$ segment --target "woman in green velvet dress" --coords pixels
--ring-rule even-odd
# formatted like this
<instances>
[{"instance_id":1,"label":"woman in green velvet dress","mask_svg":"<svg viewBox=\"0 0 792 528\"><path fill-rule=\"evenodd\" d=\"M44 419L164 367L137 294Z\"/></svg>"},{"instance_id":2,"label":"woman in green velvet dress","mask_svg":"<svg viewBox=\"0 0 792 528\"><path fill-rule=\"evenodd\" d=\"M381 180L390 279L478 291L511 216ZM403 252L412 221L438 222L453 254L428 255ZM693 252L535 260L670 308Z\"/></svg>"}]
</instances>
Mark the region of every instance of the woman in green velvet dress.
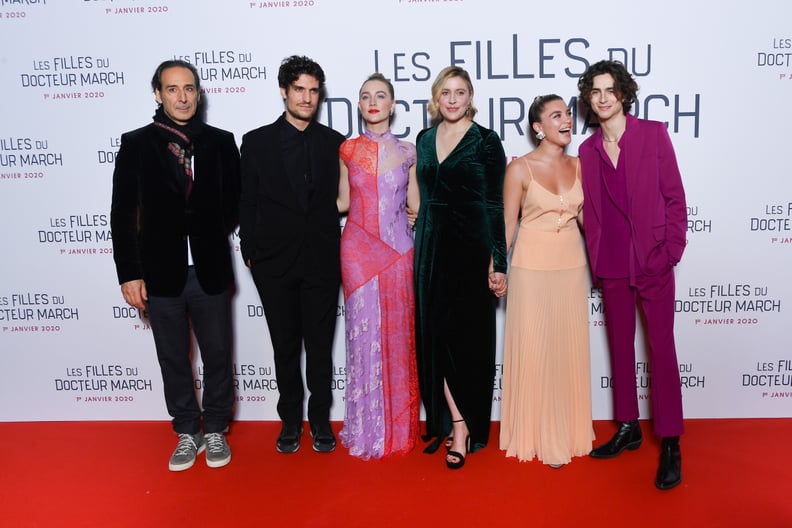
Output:
<instances>
[{"instance_id":1,"label":"woman in green velvet dress","mask_svg":"<svg viewBox=\"0 0 792 528\"><path fill-rule=\"evenodd\" d=\"M433 453L450 431L446 464L451 469L461 468L468 453L484 447L488 441L492 406L496 337L495 311L497 299L506 292L506 258L502 193L506 162L502 145L496 133L473 122L476 110L472 104L473 88L468 73L459 67L448 67L441 71L433 85L429 110L435 125L417 135L417 177L422 202L416 223L415 262L416 337L420 389L426 414L426 441L433 441L424 451Z\"/></svg>"}]
</instances>

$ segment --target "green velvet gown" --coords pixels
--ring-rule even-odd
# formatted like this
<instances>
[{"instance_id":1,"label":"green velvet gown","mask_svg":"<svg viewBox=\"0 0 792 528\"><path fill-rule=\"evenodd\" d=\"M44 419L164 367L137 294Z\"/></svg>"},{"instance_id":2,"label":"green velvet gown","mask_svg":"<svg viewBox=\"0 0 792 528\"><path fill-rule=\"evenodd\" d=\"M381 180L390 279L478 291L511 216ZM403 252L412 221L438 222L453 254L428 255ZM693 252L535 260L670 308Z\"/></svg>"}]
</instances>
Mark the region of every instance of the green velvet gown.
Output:
<instances>
[{"instance_id":1,"label":"green velvet gown","mask_svg":"<svg viewBox=\"0 0 792 528\"><path fill-rule=\"evenodd\" d=\"M465 420L471 435L471 451L487 444L490 428L495 362L496 330L495 319L496 299L489 289L488 278L490 259L494 261L494 270L505 273L507 266L502 194L506 162L503 148L497 133L473 123L455 148L442 163L438 162L436 151L436 126L422 131L417 138L417 176L421 199L420 210L416 225L415 258L416 347L421 395L426 413L426 441L434 440L433 448L451 429L450 416L443 389L445 378L457 406Z\"/></svg>"}]
</instances>

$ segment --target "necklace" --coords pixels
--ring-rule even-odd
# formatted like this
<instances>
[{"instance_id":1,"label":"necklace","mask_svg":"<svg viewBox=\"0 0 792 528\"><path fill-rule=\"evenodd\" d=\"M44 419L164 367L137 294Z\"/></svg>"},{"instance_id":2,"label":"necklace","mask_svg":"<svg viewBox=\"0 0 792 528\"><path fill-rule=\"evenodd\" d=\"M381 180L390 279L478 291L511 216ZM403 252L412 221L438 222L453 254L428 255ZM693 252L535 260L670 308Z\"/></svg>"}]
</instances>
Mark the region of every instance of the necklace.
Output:
<instances>
[{"instance_id":1,"label":"necklace","mask_svg":"<svg viewBox=\"0 0 792 528\"><path fill-rule=\"evenodd\" d=\"M602 137L603 141L610 143L615 143L619 141L624 132L623 130L622 132L617 135L619 136L614 139L607 138L603 133Z\"/></svg>"}]
</instances>

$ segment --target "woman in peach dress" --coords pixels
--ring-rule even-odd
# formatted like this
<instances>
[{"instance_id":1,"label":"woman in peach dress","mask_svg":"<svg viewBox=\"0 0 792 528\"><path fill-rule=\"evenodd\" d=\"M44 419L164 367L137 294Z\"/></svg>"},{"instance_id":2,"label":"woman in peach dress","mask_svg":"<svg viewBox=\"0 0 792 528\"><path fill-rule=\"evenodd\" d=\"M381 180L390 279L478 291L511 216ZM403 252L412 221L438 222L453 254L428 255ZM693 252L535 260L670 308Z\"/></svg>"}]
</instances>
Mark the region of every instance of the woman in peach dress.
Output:
<instances>
[{"instance_id":1,"label":"woman in peach dress","mask_svg":"<svg viewBox=\"0 0 792 528\"><path fill-rule=\"evenodd\" d=\"M572 116L566 104L558 95L536 97L529 111L529 122L540 144L535 150L511 162L507 170L504 188L504 211L507 243L511 246L519 219L519 227L509 270L501 415L500 448L521 461L536 459L557 468L569 462L573 456L584 456L590 452L594 436L592 428L587 300L588 281L585 252L578 223L582 210L583 196L578 158L567 155L564 148L571 142Z\"/></svg>"}]
</instances>

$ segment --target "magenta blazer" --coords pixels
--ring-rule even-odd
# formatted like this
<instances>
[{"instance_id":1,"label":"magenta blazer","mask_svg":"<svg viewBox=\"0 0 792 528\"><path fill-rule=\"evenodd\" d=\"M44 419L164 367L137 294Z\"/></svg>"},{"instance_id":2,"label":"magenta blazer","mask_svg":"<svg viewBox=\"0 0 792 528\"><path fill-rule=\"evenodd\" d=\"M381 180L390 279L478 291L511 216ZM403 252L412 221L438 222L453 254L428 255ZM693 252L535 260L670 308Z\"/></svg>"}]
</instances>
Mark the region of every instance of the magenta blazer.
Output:
<instances>
[{"instance_id":1,"label":"magenta blazer","mask_svg":"<svg viewBox=\"0 0 792 528\"><path fill-rule=\"evenodd\" d=\"M676 158L666 125L661 122L639 119L627 113L626 129L619 143L623 153L620 163L626 163L627 216L631 226L631 239L641 272L646 275L654 275L678 263L681 258L686 244L687 214L685 195ZM598 129L579 147L584 195L584 225L585 237L593 278L598 279L596 267L600 251L608 251L601 245L603 225L601 207L603 196L606 191L602 174L602 160L594 145L602 145L602 129Z\"/></svg>"}]
</instances>

